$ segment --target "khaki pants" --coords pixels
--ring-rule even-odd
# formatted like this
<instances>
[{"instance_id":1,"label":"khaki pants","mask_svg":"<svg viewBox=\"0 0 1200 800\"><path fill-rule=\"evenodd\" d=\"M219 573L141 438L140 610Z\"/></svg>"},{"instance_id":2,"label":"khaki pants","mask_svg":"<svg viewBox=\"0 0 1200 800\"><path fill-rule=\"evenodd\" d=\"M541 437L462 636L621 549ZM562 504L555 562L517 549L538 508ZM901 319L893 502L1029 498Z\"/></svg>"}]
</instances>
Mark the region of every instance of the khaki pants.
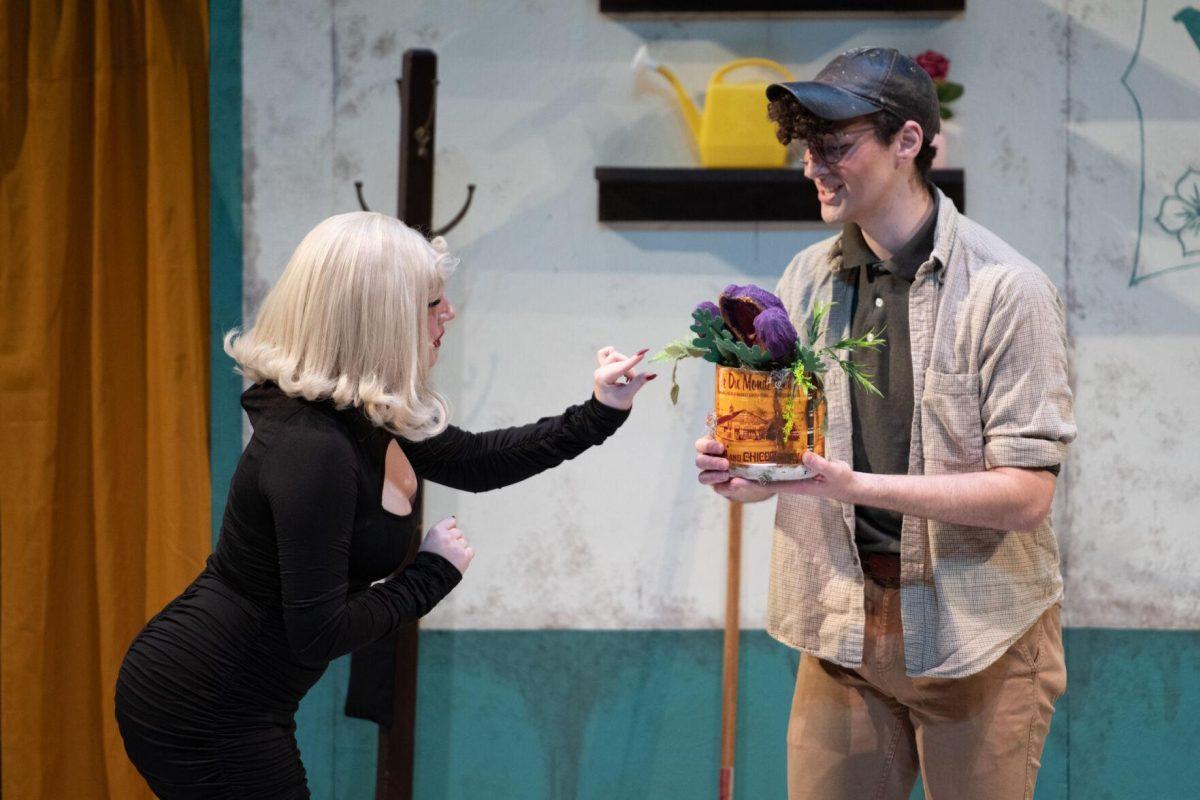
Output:
<instances>
[{"instance_id":1,"label":"khaki pants","mask_svg":"<svg viewBox=\"0 0 1200 800\"><path fill-rule=\"evenodd\" d=\"M857 669L842 668L806 654L801 658L788 732L788 783L790 800L907 800L920 768L927 800L1015 800L1032 798L1042 751L1056 700L1066 689L1066 673L1058 606L1052 607L996 662L978 674L958 679L909 678L905 674L899 591L866 580L866 629L863 665Z\"/></svg>"}]
</instances>

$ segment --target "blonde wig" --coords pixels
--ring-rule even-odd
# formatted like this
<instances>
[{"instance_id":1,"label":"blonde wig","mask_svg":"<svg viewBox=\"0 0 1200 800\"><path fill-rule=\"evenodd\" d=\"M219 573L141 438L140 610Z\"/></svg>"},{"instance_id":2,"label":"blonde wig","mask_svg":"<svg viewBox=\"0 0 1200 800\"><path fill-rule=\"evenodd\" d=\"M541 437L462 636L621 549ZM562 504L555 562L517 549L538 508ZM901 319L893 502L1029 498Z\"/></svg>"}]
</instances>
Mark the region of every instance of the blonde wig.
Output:
<instances>
[{"instance_id":1,"label":"blonde wig","mask_svg":"<svg viewBox=\"0 0 1200 800\"><path fill-rule=\"evenodd\" d=\"M332 400L338 408L359 407L373 423L414 442L441 433L448 424L449 405L431 386L429 356L432 347L426 322L429 304L441 296L444 282L456 265L440 236L430 241L395 218L372 212L352 212L327 218L305 236L259 310L253 327L244 333L232 329L224 338L224 347L246 377L256 383L273 380L286 395L314 400Z\"/></svg>"}]
</instances>

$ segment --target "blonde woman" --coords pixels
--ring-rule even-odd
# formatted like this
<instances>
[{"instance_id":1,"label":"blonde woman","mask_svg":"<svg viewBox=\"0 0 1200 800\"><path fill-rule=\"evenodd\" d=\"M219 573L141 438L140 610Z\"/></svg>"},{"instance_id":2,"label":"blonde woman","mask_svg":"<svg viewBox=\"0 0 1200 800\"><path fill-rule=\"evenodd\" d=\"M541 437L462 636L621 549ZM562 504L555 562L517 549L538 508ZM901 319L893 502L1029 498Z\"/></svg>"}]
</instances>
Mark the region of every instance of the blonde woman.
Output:
<instances>
[{"instance_id":1,"label":"blonde woman","mask_svg":"<svg viewBox=\"0 0 1200 800\"><path fill-rule=\"evenodd\" d=\"M655 375L635 372L646 351L627 357L608 346L599 352L592 399L559 415L522 427L474 435L448 425L448 407L430 381L446 326L456 315L443 284L454 263L441 240L429 241L391 217L361 212L330 217L305 236L248 332L226 336L225 347L252 385L241 398L254 429L231 483L220 538L201 575L142 630L125 657L116 688L117 718L128 754L155 793L164 798L310 797L294 737L297 704L334 658L376 641L428 612L460 581L474 554L453 517L432 526L411 563L404 563L416 536L411 514L418 476L472 492L495 488L535 475L605 440L623 423L640 388Z\"/></svg>"}]
</instances>

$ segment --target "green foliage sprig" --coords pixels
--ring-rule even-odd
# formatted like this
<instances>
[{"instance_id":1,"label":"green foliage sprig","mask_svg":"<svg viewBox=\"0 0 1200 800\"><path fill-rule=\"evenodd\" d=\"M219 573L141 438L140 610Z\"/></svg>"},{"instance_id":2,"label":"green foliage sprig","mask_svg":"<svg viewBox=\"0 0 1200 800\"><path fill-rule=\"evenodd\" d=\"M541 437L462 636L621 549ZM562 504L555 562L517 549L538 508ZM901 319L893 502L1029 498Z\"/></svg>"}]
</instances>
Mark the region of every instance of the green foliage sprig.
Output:
<instances>
[{"instance_id":1,"label":"green foliage sprig","mask_svg":"<svg viewBox=\"0 0 1200 800\"><path fill-rule=\"evenodd\" d=\"M651 361L659 361L669 359L673 360L670 395L672 403L677 405L680 389L677 379L677 371L679 363L683 358L694 357L705 357L709 351L705 348L696 347L688 339L681 339L670 343L660 352L651 358Z\"/></svg>"},{"instance_id":2,"label":"green foliage sprig","mask_svg":"<svg viewBox=\"0 0 1200 800\"><path fill-rule=\"evenodd\" d=\"M757 343L750 344L738 338L721 317L702 307L693 310L692 339L675 340L652 357L651 361L673 360L670 400L677 404L680 389L677 379L678 362L685 358L702 358L713 363L729 367L765 371L774 366L776 370L789 372L794 379L792 401L797 391L807 396L823 387L823 377L833 363L864 389L882 397L872 381L873 376L850 358L851 352L858 349L875 349L887 342L873 330L860 337L845 338L825 347L817 348L812 344L819 340L832 303L817 303L806 326L807 343L797 338L794 357L779 369L779 361ZM792 402L783 410L785 438L789 435L794 421L792 417Z\"/></svg>"},{"instance_id":3,"label":"green foliage sprig","mask_svg":"<svg viewBox=\"0 0 1200 800\"><path fill-rule=\"evenodd\" d=\"M754 369L764 369L772 359L769 353L758 344L750 345L735 338L720 316L715 316L705 309L697 309L693 314L694 323L689 328L697 335L691 344L703 351L702 356L705 360L726 366Z\"/></svg>"}]
</instances>

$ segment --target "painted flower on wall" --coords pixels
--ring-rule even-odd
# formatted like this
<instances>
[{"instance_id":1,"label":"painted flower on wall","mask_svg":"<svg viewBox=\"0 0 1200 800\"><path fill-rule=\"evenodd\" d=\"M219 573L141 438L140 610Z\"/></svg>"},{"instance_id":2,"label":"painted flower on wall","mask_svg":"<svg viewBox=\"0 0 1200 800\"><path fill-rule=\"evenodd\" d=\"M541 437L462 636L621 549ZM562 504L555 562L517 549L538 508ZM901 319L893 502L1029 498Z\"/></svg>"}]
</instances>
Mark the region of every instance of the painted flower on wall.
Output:
<instances>
[{"instance_id":1,"label":"painted flower on wall","mask_svg":"<svg viewBox=\"0 0 1200 800\"><path fill-rule=\"evenodd\" d=\"M1165 197L1161 205L1156 221L1159 226L1178 240L1185 256L1200 253L1200 171L1190 168L1175 183L1175 195Z\"/></svg>"},{"instance_id":2,"label":"painted flower on wall","mask_svg":"<svg viewBox=\"0 0 1200 800\"><path fill-rule=\"evenodd\" d=\"M963 85L949 80L948 76L950 61L946 56L936 51L928 50L914 57L917 64L930 75L935 85L940 108L940 118L945 119L953 118L954 114L949 105L963 95L964 89Z\"/></svg>"},{"instance_id":3,"label":"painted flower on wall","mask_svg":"<svg viewBox=\"0 0 1200 800\"><path fill-rule=\"evenodd\" d=\"M933 80L944 80L948 76L949 64L949 60L942 54L936 51L929 50L915 57L915 61L928 73Z\"/></svg>"}]
</instances>

